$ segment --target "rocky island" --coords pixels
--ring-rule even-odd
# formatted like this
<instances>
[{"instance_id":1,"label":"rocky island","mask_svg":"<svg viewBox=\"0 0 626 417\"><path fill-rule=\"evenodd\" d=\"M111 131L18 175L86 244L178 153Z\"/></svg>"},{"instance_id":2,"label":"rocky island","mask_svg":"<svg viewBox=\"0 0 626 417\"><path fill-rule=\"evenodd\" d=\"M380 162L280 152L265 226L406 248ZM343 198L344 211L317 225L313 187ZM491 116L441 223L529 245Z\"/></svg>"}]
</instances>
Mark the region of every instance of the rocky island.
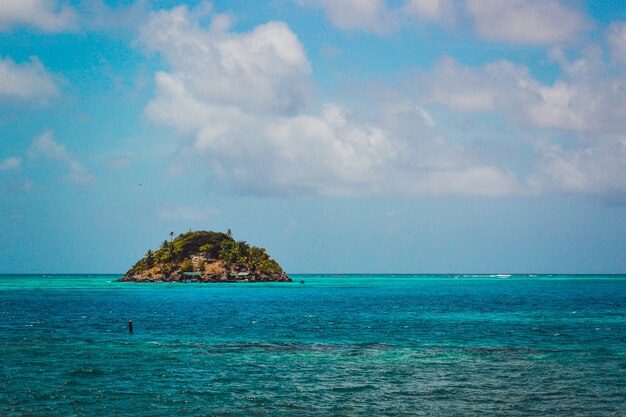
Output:
<instances>
[{"instance_id":1,"label":"rocky island","mask_svg":"<svg viewBox=\"0 0 626 417\"><path fill-rule=\"evenodd\" d=\"M276 261L269 256L264 248L249 245L244 241L236 241L230 233L203 231L191 231L180 235L175 239L169 241L165 240L157 251L148 250L145 256L141 259L118 281L131 282L269 282L273 281L284 282L292 281Z\"/></svg>"}]
</instances>

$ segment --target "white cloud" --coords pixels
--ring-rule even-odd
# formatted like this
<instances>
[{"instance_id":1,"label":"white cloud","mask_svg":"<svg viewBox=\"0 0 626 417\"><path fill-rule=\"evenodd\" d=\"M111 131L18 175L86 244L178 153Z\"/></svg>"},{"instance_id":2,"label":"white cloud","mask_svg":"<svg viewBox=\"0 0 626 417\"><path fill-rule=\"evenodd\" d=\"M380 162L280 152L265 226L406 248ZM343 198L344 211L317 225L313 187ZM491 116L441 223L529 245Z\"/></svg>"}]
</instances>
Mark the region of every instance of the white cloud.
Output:
<instances>
[{"instance_id":1,"label":"white cloud","mask_svg":"<svg viewBox=\"0 0 626 417\"><path fill-rule=\"evenodd\" d=\"M611 24L608 33L607 40L612 52L613 58L618 61L626 63L626 22L615 22Z\"/></svg>"},{"instance_id":2,"label":"white cloud","mask_svg":"<svg viewBox=\"0 0 626 417\"><path fill-rule=\"evenodd\" d=\"M55 95L59 92L58 88L54 81L52 76L41 63L38 59L33 57L29 62L18 64L9 58L0 59L0 97L9 97L27 100L44 100Z\"/></svg>"},{"instance_id":3,"label":"white cloud","mask_svg":"<svg viewBox=\"0 0 626 417\"><path fill-rule=\"evenodd\" d=\"M596 49L592 49L576 60L569 60L560 50L553 50L550 55L561 67L561 77L551 84L545 84L535 79L526 67L506 61L499 61L477 68L463 66L448 58L418 79L416 93L426 101L442 105L454 113L487 113L504 116L517 132L525 132L536 139L527 142L534 152L536 165L525 186L528 192L537 193L567 192L600 195L604 197L626 196L626 140L623 133L626 129L626 81L621 70L604 62ZM544 138L555 138L564 145L549 142Z\"/></svg>"},{"instance_id":4,"label":"white cloud","mask_svg":"<svg viewBox=\"0 0 626 417\"><path fill-rule=\"evenodd\" d=\"M387 7L386 0L318 0L320 5L324 10L328 19L339 28L347 30L351 30L358 29L380 34L384 34L389 32L396 27L398 23L397 16Z\"/></svg>"},{"instance_id":5,"label":"white cloud","mask_svg":"<svg viewBox=\"0 0 626 417\"><path fill-rule=\"evenodd\" d=\"M198 131L190 153L207 161L212 169L216 186L247 194L300 195L323 195L422 194L430 195L453 194L476 195L501 195L515 192L515 177L492 167L481 165L463 147L451 145L440 139L431 138L428 130L430 121L422 109L390 109L382 113L379 122L341 106L327 104L320 115L306 114L273 118L256 118L246 114L220 114L218 108L211 120L220 120L222 124L209 123ZM410 118L412 122L410 130L402 131L402 126Z\"/></svg>"},{"instance_id":6,"label":"white cloud","mask_svg":"<svg viewBox=\"0 0 626 417\"><path fill-rule=\"evenodd\" d=\"M325 12L327 19L337 27L344 30L361 30L381 35L385 35L407 25L418 25L429 22L447 26L468 21L473 25L479 37L492 41L528 45L550 45L568 43L576 40L590 25L583 13L558 0L394 0L295 0L302 5L311 5L321 7Z\"/></svg>"},{"instance_id":7,"label":"white cloud","mask_svg":"<svg viewBox=\"0 0 626 417\"><path fill-rule=\"evenodd\" d=\"M474 22L478 34L485 39L496 41L518 44L546 45L573 41L588 25L583 15L574 9L566 7L557 0L466 0L466 6L467 10Z\"/></svg>"},{"instance_id":8,"label":"white cloud","mask_svg":"<svg viewBox=\"0 0 626 417\"><path fill-rule=\"evenodd\" d=\"M21 164L21 159L17 157L10 157L8 158L0 161L0 171L4 171L15 170L19 169Z\"/></svg>"},{"instance_id":9,"label":"white cloud","mask_svg":"<svg viewBox=\"0 0 626 417\"><path fill-rule=\"evenodd\" d=\"M158 215L162 218L167 220L182 221L197 221L206 220L217 216L221 214L219 209L212 207L199 208L190 206L169 206L167 207L162 207L158 209Z\"/></svg>"},{"instance_id":10,"label":"white cloud","mask_svg":"<svg viewBox=\"0 0 626 417\"><path fill-rule=\"evenodd\" d=\"M325 104L319 112L311 113L301 104L309 100L300 86L310 84L308 60L297 38L285 24L275 22L260 26L247 33L236 34L199 26L189 10L183 7L156 13L142 30L142 39L153 49L160 52L172 68L171 72L160 71L155 76L157 88L156 97L147 105L146 114L156 122L177 128L184 137L182 155L206 161L214 186L231 192L266 195L299 195L438 194L499 195L515 192L517 185L515 175L481 163L469 150L436 137L432 131L436 121L424 108L408 101L381 106L381 111L366 114L332 103Z\"/></svg>"},{"instance_id":11,"label":"white cloud","mask_svg":"<svg viewBox=\"0 0 626 417\"><path fill-rule=\"evenodd\" d=\"M105 0L81 0L76 8L81 18L81 26L91 31L102 31L110 35L126 34L130 31L133 32L137 30L138 22L144 21L147 17L150 6L147 0L134 0L133 2L123 5L109 6Z\"/></svg>"},{"instance_id":12,"label":"white cloud","mask_svg":"<svg viewBox=\"0 0 626 417\"><path fill-rule=\"evenodd\" d=\"M453 194L460 195L494 197L520 193L522 189L515 174L511 172L505 172L495 167L485 166L478 166L465 169L442 171L436 171L428 172L420 181L415 183L412 191L416 194L439 195Z\"/></svg>"},{"instance_id":13,"label":"white cloud","mask_svg":"<svg viewBox=\"0 0 626 417\"><path fill-rule=\"evenodd\" d=\"M439 23L448 23L453 21L457 13L452 0L407 0L403 2L391 2L387 0L297 0L299 4L321 7L324 11L328 20L337 27L344 30L360 30L381 35L386 35L400 28L403 24L414 23L416 19L407 19L407 17L414 18L424 21L431 21Z\"/></svg>"},{"instance_id":14,"label":"white cloud","mask_svg":"<svg viewBox=\"0 0 626 417\"><path fill-rule=\"evenodd\" d=\"M554 58L560 60L564 76L551 84L544 84L534 79L526 67L507 61L499 61L477 68L466 67L449 58L444 59L430 72L423 75L418 83L421 96L430 101L444 105L452 109L473 112L499 112L520 125L571 132L617 133L626 128L626 82L621 73L613 74L611 68L606 68L592 56L571 62L554 52Z\"/></svg>"},{"instance_id":15,"label":"white cloud","mask_svg":"<svg viewBox=\"0 0 626 417\"><path fill-rule=\"evenodd\" d=\"M0 3L0 30L9 30L16 26L30 26L49 33L72 31L76 29L78 17L76 11L70 6L64 2L58 2L55 0L3 0Z\"/></svg>"},{"instance_id":16,"label":"white cloud","mask_svg":"<svg viewBox=\"0 0 626 417\"><path fill-rule=\"evenodd\" d=\"M16 27L25 26L47 33L59 33L76 32L80 30L101 31L114 36L121 34L125 35L136 30L137 23L146 19L150 6L149 0L133 0L112 7L105 0L0 0L0 32L10 30Z\"/></svg>"},{"instance_id":17,"label":"white cloud","mask_svg":"<svg viewBox=\"0 0 626 417\"><path fill-rule=\"evenodd\" d=\"M529 182L532 190L537 193L563 192L593 194L626 202L626 136L597 139L582 147L571 150L565 150L560 146L552 144L544 144L538 147L537 151L539 158L537 171L530 177Z\"/></svg>"},{"instance_id":18,"label":"white cloud","mask_svg":"<svg viewBox=\"0 0 626 417\"><path fill-rule=\"evenodd\" d=\"M29 155L33 158L42 158L58 162L65 166L70 170L65 179L71 182L78 184L83 184L91 182L94 178L84 166L72 155L68 153L64 145L55 141L52 133L49 130L33 141L29 149Z\"/></svg>"},{"instance_id":19,"label":"white cloud","mask_svg":"<svg viewBox=\"0 0 626 417\"><path fill-rule=\"evenodd\" d=\"M171 94L179 94L184 90L198 100L215 105L232 106L256 112L269 112L287 113L297 111L306 103L309 91L310 66L302 45L287 25L281 22L271 22L257 27L251 32L240 34L227 32L222 20L218 18L219 24L209 29L201 28L186 7L182 6L171 10L153 13L147 24L141 30L141 39L151 49L162 54L173 69L171 73L160 73L156 78L158 88Z\"/></svg>"},{"instance_id":20,"label":"white cloud","mask_svg":"<svg viewBox=\"0 0 626 417\"><path fill-rule=\"evenodd\" d=\"M526 67L507 61L497 61L478 68L466 67L447 57L430 73L421 79L420 85L427 91L426 98L432 101L456 110L481 113L492 112L502 113L511 120L523 124L529 124L537 127L567 130L581 130L585 128L583 117L576 109L577 97L580 93L577 87L560 80L551 85L544 85L534 79Z\"/></svg>"},{"instance_id":21,"label":"white cloud","mask_svg":"<svg viewBox=\"0 0 626 417\"><path fill-rule=\"evenodd\" d=\"M454 109L475 112L486 112L501 108L503 102L515 101L519 94L524 94L531 80L527 69L506 61L495 62L478 69L463 66L459 64L452 58L444 58L431 72L423 76L420 81L421 87L427 91L426 98L437 103L444 104Z\"/></svg>"},{"instance_id":22,"label":"white cloud","mask_svg":"<svg viewBox=\"0 0 626 417\"><path fill-rule=\"evenodd\" d=\"M413 15L426 20L438 22L445 21L450 21L454 20L456 13L454 3L450 0L407 0L404 8L404 12L410 15Z\"/></svg>"}]
</instances>

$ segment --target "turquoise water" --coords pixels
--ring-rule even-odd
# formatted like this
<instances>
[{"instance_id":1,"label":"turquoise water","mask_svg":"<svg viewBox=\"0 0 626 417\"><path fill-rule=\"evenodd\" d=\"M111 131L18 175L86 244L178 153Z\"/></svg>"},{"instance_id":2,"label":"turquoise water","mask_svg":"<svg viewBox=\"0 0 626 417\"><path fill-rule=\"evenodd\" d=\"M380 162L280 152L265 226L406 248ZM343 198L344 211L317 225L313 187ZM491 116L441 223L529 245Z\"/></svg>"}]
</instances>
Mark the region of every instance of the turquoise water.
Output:
<instances>
[{"instance_id":1,"label":"turquoise water","mask_svg":"<svg viewBox=\"0 0 626 417\"><path fill-rule=\"evenodd\" d=\"M91 416L328 415L535 415L626 415L626 276L423 276L311 275L294 276L295 283L255 284L141 284L112 282L118 276L4 276L0 277L0 416ZM129 334L127 320L133 319L134 334Z\"/></svg>"}]
</instances>

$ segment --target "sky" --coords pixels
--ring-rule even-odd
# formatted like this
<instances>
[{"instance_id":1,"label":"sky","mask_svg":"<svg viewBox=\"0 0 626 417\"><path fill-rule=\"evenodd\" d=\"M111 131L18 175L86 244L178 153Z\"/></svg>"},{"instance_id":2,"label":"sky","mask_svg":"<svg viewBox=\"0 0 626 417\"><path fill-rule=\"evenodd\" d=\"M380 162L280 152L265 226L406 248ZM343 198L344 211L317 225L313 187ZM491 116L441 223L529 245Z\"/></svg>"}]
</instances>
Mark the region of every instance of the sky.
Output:
<instances>
[{"instance_id":1,"label":"sky","mask_svg":"<svg viewBox=\"0 0 626 417\"><path fill-rule=\"evenodd\" d=\"M269 0L265 1L91 0L0 0L0 273L123 273L150 248L154 249L173 231L233 229L234 237L265 248L290 273L626 273L626 2L591 0Z\"/></svg>"}]
</instances>

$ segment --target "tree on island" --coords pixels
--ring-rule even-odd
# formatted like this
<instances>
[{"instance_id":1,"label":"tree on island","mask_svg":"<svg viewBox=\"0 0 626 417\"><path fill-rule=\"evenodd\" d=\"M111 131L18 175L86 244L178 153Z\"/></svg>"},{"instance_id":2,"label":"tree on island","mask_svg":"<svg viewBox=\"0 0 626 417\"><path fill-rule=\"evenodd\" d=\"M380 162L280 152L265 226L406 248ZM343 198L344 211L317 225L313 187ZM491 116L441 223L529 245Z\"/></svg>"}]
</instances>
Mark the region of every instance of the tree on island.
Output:
<instances>
[{"instance_id":1,"label":"tree on island","mask_svg":"<svg viewBox=\"0 0 626 417\"><path fill-rule=\"evenodd\" d=\"M152 250L148 250L146 254L146 262L149 267L152 267L154 264L154 253Z\"/></svg>"},{"instance_id":2,"label":"tree on island","mask_svg":"<svg viewBox=\"0 0 626 417\"><path fill-rule=\"evenodd\" d=\"M171 241L164 240L157 251L148 251L126 274L123 280L128 281L166 281L189 280L188 275L183 279L183 272L199 272L195 279L207 282L223 281L235 279L245 279L249 281L286 281L290 280L276 261L271 258L265 249L250 245L245 240L237 241L227 233L200 231L183 233ZM240 276L246 278L236 278Z\"/></svg>"}]
</instances>

